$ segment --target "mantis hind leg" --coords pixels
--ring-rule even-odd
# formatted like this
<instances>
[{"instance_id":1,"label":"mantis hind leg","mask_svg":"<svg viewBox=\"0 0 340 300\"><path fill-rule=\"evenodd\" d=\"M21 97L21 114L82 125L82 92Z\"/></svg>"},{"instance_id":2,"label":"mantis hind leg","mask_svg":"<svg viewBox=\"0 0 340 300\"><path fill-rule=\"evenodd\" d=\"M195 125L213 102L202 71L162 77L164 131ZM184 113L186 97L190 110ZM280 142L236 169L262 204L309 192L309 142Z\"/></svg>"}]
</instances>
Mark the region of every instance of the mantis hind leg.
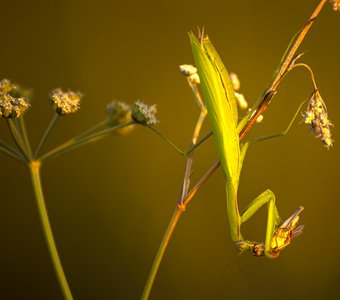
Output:
<instances>
[{"instance_id":1,"label":"mantis hind leg","mask_svg":"<svg viewBox=\"0 0 340 300\"><path fill-rule=\"evenodd\" d=\"M263 243L260 243L248 241L240 241L236 243L237 248L242 252L246 250L252 250L255 256L260 256L265 255L271 258L276 256L271 253L271 246L275 228L279 226L283 222L279 216L278 211L275 204L275 196L273 192L268 189L252 201L241 214L240 217L241 224L245 222L251 218L264 204L268 204L268 213L266 233L265 243L263 249Z\"/></svg>"}]
</instances>

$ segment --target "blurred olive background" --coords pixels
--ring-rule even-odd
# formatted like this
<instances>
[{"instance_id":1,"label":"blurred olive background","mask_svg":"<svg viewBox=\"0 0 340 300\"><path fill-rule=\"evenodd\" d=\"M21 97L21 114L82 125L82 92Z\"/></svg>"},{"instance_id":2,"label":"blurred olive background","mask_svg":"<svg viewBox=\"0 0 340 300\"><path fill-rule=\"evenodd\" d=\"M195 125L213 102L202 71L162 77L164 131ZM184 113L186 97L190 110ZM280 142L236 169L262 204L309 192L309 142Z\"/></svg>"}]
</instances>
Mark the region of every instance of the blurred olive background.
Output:
<instances>
[{"instance_id":1,"label":"blurred olive background","mask_svg":"<svg viewBox=\"0 0 340 300\"><path fill-rule=\"evenodd\" d=\"M214 1L151 1L72 1L3 1L0 22L2 33L0 78L8 78L34 90L32 106L26 117L31 143L36 146L53 114L48 99L49 92L56 87L81 91L84 95L81 112L73 116L62 118L53 132L44 150L55 146L105 118L105 109L108 102L117 99L131 103L138 99L158 106L159 128L183 150L187 147L199 112L184 77L178 73L178 64L193 63L187 32L204 25L229 70L237 73L241 80L241 91L251 103L261 95L291 38L307 20L319 1ZM269 187L275 192L281 217L288 217L300 204L305 207L301 221L306 225L304 234L295 240L277 259L255 258L250 255L237 256L229 236L222 170L215 173L182 216L165 256L150 299L327 299L339 297L338 281L340 273L339 242L339 173L340 157L338 145L340 60L340 17L327 4L301 49L308 51L302 59L313 67L322 96L327 104L330 118L336 125L334 129L335 147L327 151L305 126L296 122L290 134L285 138L255 146L249 150L242 173L239 195L240 206L244 207L255 197ZM42 175L47 205L60 256L75 299L138 299L143 289L152 261L177 201L185 167L185 160L149 131L140 127L127 137L112 136L45 164ZM40 225L27 167L1 154L0 267L0 299L63 299L51 264ZM265 116L264 122L253 130L252 135L271 133L285 128L300 102L310 95L312 86L305 70L297 70L288 76ZM216 160L215 145L212 138L198 150L195 156L193 182ZM264 208L242 228L248 239L264 240L267 212ZM9 141L9 134L4 122L0 122L1 138Z\"/></svg>"}]
</instances>

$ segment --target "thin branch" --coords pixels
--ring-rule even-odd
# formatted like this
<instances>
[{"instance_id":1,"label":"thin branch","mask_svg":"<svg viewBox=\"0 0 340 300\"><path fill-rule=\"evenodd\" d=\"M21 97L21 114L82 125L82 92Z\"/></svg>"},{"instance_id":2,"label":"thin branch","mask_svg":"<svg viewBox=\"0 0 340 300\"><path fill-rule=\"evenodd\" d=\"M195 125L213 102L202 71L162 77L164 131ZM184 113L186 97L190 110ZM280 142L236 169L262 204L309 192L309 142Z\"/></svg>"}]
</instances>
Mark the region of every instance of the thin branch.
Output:
<instances>
[{"instance_id":1,"label":"thin branch","mask_svg":"<svg viewBox=\"0 0 340 300\"><path fill-rule=\"evenodd\" d=\"M7 119L7 124L9 128L10 133L13 139L19 150L23 156L25 161L29 161L26 146L23 142L12 119Z\"/></svg>"},{"instance_id":2,"label":"thin branch","mask_svg":"<svg viewBox=\"0 0 340 300\"><path fill-rule=\"evenodd\" d=\"M60 117L59 116L56 112L53 116L51 121L49 125L44 133L44 134L36 150L34 155L35 159L38 155L40 151L43 147L47 140L48 136L51 132L55 126Z\"/></svg>"},{"instance_id":3,"label":"thin branch","mask_svg":"<svg viewBox=\"0 0 340 300\"><path fill-rule=\"evenodd\" d=\"M25 161L25 159L22 155L22 154L18 152L13 148L11 147L1 140L0 141L0 151L1 151L6 154L12 157L21 161Z\"/></svg>"},{"instance_id":4,"label":"thin branch","mask_svg":"<svg viewBox=\"0 0 340 300\"><path fill-rule=\"evenodd\" d=\"M116 126L105 129L87 136L78 139L74 138L69 140L61 145L41 156L40 159L41 161L45 161L49 159L55 158L61 155L76 149L81 146L97 141L102 138L106 136L112 132L121 128L135 124L135 121L131 120L130 121L120 124Z\"/></svg>"},{"instance_id":5,"label":"thin branch","mask_svg":"<svg viewBox=\"0 0 340 300\"><path fill-rule=\"evenodd\" d=\"M19 119L19 125L22 135L24 144L25 144L28 152L28 156L31 160L32 156L32 152L28 136L25 124L24 117L25 116L21 116Z\"/></svg>"},{"instance_id":6,"label":"thin branch","mask_svg":"<svg viewBox=\"0 0 340 300\"><path fill-rule=\"evenodd\" d=\"M247 122L240 132L240 139L244 137L250 129L255 123L257 119L266 109L270 103L284 75L291 64L296 52L306 36L311 27L314 23L321 10L327 1L328 0L322 0L314 11L306 24L297 37L295 41L291 47L286 57L283 61L276 75L269 86L264 93L262 97L259 102L259 105L255 105L255 109Z\"/></svg>"}]
</instances>

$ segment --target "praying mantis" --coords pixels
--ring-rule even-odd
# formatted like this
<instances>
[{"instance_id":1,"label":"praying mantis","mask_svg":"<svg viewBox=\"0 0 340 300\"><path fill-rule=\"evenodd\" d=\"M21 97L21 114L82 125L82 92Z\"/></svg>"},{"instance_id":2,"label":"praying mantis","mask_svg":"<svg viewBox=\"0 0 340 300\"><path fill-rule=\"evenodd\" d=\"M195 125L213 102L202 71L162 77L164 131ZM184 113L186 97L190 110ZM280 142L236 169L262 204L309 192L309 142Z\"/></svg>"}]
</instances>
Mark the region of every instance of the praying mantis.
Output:
<instances>
[{"instance_id":1,"label":"praying mantis","mask_svg":"<svg viewBox=\"0 0 340 300\"><path fill-rule=\"evenodd\" d=\"M181 73L186 76L201 109L201 113L195 128L190 148L183 152L154 127L147 126L182 155L187 157L186 169L180 198L166 230L154 259L141 299L147 300L149 296L161 262L169 242L180 216L199 189L221 164L224 173L227 198L227 211L230 228L231 237L240 253L251 251L254 256L265 256L269 258L275 258L279 256L281 251L288 246L293 238L301 234L304 227L303 225L298 226L299 215L303 209L302 205L285 221L281 220L275 202L275 196L272 191L267 190L254 199L241 213L239 212L237 195L240 176L245 155L250 145L263 141L286 135L291 127L305 101L301 103L286 130L266 136L243 141L244 137L268 106L274 96L281 81L289 71L297 67L303 67L308 70L314 86L314 91L309 99L307 111L304 115L304 121L327 148L331 147L333 142L330 131L332 124L328 119L327 109L316 85L313 72L308 65L296 62L301 56L296 53L327 0L321 0L309 19L302 29L295 34L287 48L274 74L268 87L249 112L239 121L234 89L230 77L219 56L208 37L199 31L199 38L195 37L193 33L189 34L196 67L192 75L188 69L180 69ZM192 158L190 154L209 137L213 135L216 143L219 161L215 162L189 191ZM244 239L241 233L241 225L250 219L263 204L268 204L268 215L265 242L257 242ZM197 140L206 111L210 120L212 131L202 138ZM196 86L199 82L203 93L204 105ZM331 1L334 10L338 10L338 1ZM190 77L198 71L198 76Z\"/></svg>"},{"instance_id":2,"label":"praying mantis","mask_svg":"<svg viewBox=\"0 0 340 300\"><path fill-rule=\"evenodd\" d=\"M300 106L286 130L269 136L252 139L244 143L240 141L239 134L250 116L245 116L239 123L238 116L237 105L232 82L228 73L223 63L208 36L202 36L198 39L190 32L190 39L195 62L200 79L202 92L216 144L219 158L224 174L226 183L227 207L231 238L239 252L252 251L255 256L266 256L270 258L274 258L278 256L281 250L288 246L292 238L302 233L303 226L297 226L299 214L304 208L300 206L292 216L283 222L278 213L275 203L275 195L271 190L267 190L261 194L250 203L242 213L239 212L237 197L239 182L242 166L248 147L252 144L285 135L288 131L293 123L303 103ZM255 242L244 239L241 233L241 225L251 218L259 208L265 204L268 204L268 216L265 242Z\"/></svg>"}]
</instances>

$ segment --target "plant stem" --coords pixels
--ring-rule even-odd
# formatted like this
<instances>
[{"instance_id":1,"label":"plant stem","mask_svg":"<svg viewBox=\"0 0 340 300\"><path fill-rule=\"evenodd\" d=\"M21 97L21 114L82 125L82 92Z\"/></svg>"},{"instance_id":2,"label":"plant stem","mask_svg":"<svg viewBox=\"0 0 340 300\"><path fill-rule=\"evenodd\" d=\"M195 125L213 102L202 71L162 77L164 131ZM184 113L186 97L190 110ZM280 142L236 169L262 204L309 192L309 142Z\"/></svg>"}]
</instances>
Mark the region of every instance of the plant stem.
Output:
<instances>
[{"instance_id":1,"label":"plant stem","mask_svg":"<svg viewBox=\"0 0 340 300\"><path fill-rule=\"evenodd\" d=\"M314 90L317 90L318 89L316 83L313 71L312 70L307 64L303 63L297 63L299 64L295 64L290 67L289 70L293 70L293 69L298 67L302 67L306 68L309 71L310 75L314 88Z\"/></svg>"},{"instance_id":2,"label":"plant stem","mask_svg":"<svg viewBox=\"0 0 340 300\"><path fill-rule=\"evenodd\" d=\"M35 152L34 157L35 158L37 157L40 151L44 145L46 141L48 136L55 126L57 121L59 120L59 115L56 113L55 113L52 118L52 119L43 136Z\"/></svg>"},{"instance_id":3,"label":"plant stem","mask_svg":"<svg viewBox=\"0 0 340 300\"><path fill-rule=\"evenodd\" d=\"M180 199L179 203L182 203L184 198L187 196L190 185L190 179L191 171L193 160L193 156L194 152L189 152L191 153L187 155L187 159L185 172L182 186L182 190ZM191 148L195 146L197 144L197 140L199 136L202 127L206 116L207 116L207 111L206 109L203 105L202 108L199 118L195 127L191 143Z\"/></svg>"},{"instance_id":4,"label":"plant stem","mask_svg":"<svg viewBox=\"0 0 340 300\"><path fill-rule=\"evenodd\" d=\"M141 300L147 300L149 297L153 284L159 268L161 262L167 247L170 239L179 219L180 216L183 211L183 210L177 208L173 214L166 231L164 235L158 250L153 262L145 287L142 295Z\"/></svg>"},{"instance_id":5,"label":"plant stem","mask_svg":"<svg viewBox=\"0 0 340 300\"><path fill-rule=\"evenodd\" d=\"M198 181L195 185L190 191L182 202L182 206L184 207L184 210L186 207L191 201L198 191L203 185L218 168L220 166L220 162L221 161L217 160L215 162L206 172Z\"/></svg>"},{"instance_id":6,"label":"plant stem","mask_svg":"<svg viewBox=\"0 0 340 300\"><path fill-rule=\"evenodd\" d=\"M19 119L19 125L22 133L23 139L23 141L26 146L26 148L28 152L28 156L31 160L32 156L32 153L30 144L26 128L24 118L24 116L21 116Z\"/></svg>"},{"instance_id":7,"label":"plant stem","mask_svg":"<svg viewBox=\"0 0 340 300\"><path fill-rule=\"evenodd\" d=\"M185 211L186 207L190 202L198 191L213 173L219 168L220 162L216 161L209 169L205 174L190 191L184 199L177 205L166 230L163 236L162 240L155 257L146 283L144 289L141 300L146 300L148 299L157 274L159 269L159 267L164 255L175 228L182 213Z\"/></svg>"},{"instance_id":8,"label":"plant stem","mask_svg":"<svg viewBox=\"0 0 340 300\"><path fill-rule=\"evenodd\" d=\"M183 156L187 155L181 150L171 141L156 128L152 126L147 126L147 128L148 128L154 132L155 133L169 145L173 148L180 154Z\"/></svg>"},{"instance_id":9,"label":"plant stem","mask_svg":"<svg viewBox=\"0 0 340 300\"><path fill-rule=\"evenodd\" d=\"M184 156L189 157L187 156L191 153L204 142L211 136L213 135L213 132L211 131L209 132L194 144L191 144L191 145L187 150L183 151L180 149L170 140L158 129L152 126L145 126L155 133L160 137L170 146L177 152L181 155ZM206 115L206 111L204 114ZM203 118L204 119L205 115Z\"/></svg>"},{"instance_id":10,"label":"plant stem","mask_svg":"<svg viewBox=\"0 0 340 300\"><path fill-rule=\"evenodd\" d=\"M74 139L77 139L84 138L84 137L93 133L97 130L104 126L109 124L109 119L106 119L98 123L92 127L86 130L82 133L75 137Z\"/></svg>"},{"instance_id":11,"label":"plant stem","mask_svg":"<svg viewBox=\"0 0 340 300\"><path fill-rule=\"evenodd\" d=\"M276 74L268 88L265 91L263 95L255 105L250 117L246 124L243 127L240 133L240 138L243 138L252 127L256 121L259 116L264 112L270 103L282 79L289 68L294 57L296 52L306 36L311 27L315 21L321 10L327 1L328 0L321 0L319 4L314 11L308 21L304 27L297 36L296 40L295 40L279 68Z\"/></svg>"},{"instance_id":12,"label":"plant stem","mask_svg":"<svg viewBox=\"0 0 340 300\"><path fill-rule=\"evenodd\" d=\"M121 128L135 124L135 121L131 120L130 121L120 124L116 126L105 129L87 136L80 138L73 138L52 150L41 156L40 159L41 161L45 161L49 159L55 158L61 155L71 151L81 146L97 141L112 132Z\"/></svg>"},{"instance_id":13,"label":"plant stem","mask_svg":"<svg viewBox=\"0 0 340 300\"><path fill-rule=\"evenodd\" d=\"M183 182L181 190L181 196L165 233L164 234L162 240L155 257L146 283L144 289L141 300L148 300L154 281L159 269L160 264L162 260L170 239L180 217L185 208L186 203L184 203L186 197L187 197L190 184L191 169L193 161L193 156L194 152L190 152L187 156L186 166L185 171ZM199 135L204 121L207 114L206 107L202 106L201 112L198 120L195 127L191 142L191 146L196 145L197 141ZM176 148L168 139L161 134L154 130L157 133L166 141L172 145ZM196 95L196 99L201 97ZM150 129L154 129L151 126ZM195 190L194 194L197 192ZM198 93L198 90L195 91Z\"/></svg>"},{"instance_id":14,"label":"plant stem","mask_svg":"<svg viewBox=\"0 0 340 300\"><path fill-rule=\"evenodd\" d=\"M28 152L26 148L26 146L23 142L19 134L15 125L11 119L7 119L7 124L9 128L10 133L14 141L22 155L23 155L25 162L28 162Z\"/></svg>"},{"instance_id":15,"label":"plant stem","mask_svg":"<svg viewBox=\"0 0 340 300\"><path fill-rule=\"evenodd\" d=\"M29 167L37 205L45 237L49 251L50 256L53 263L54 269L62 291L63 295L66 300L72 300L73 298L66 279L60 260L55 243L52 232L44 199L41 182L40 174L41 162L39 161L32 161L29 163Z\"/></svg>"},{"instance_id":16,"label":"plant stem","mask_svg":"<svg viewBox=\"0 0 340 300\"><path fill-rule=\"evenodd\" d=\"M25 159L22 155L22 154L18 152L14 149L1 140L0 141L0 151L1 151L6 154L21 161L25 161Z\"/></svg>"}]
</instances>

